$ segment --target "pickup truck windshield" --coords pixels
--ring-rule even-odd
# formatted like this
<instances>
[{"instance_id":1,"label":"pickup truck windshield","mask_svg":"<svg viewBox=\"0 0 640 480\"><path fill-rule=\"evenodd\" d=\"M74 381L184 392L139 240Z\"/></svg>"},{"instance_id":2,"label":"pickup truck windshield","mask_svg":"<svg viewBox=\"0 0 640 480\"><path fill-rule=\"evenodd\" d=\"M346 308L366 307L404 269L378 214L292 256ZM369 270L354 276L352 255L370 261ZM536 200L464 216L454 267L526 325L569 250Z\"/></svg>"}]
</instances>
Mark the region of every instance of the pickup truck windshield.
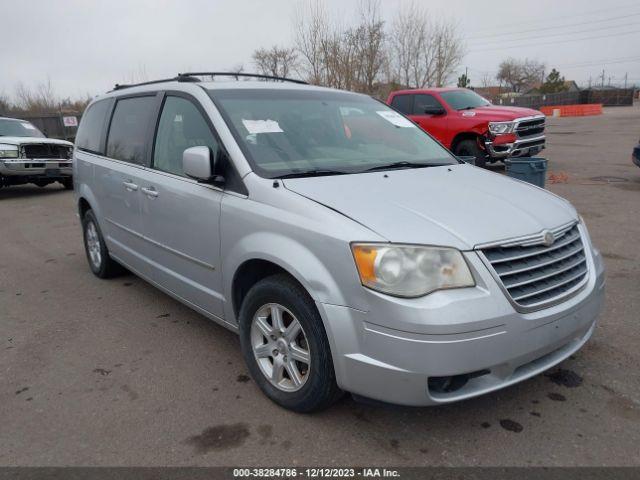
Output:
<instances>
[{"instance_id":1,"label":"pickup truck windshield","mask_svg":"<svg viewBox=\"0 0 640 480\"><path fill-rule=\"evenodd\" d=\"M0 136L15 137L33 137L44 138L45 136L34 126L30 122L10 119L0 119Z\"/></svg>"},{"instance_id":2,"label":"pickup truck windshield","mask_svg":"<svg viewBox=\"0 0 640 480\"><path fill-rule=\"evenodd\" d=\"M474 92L470 90L462 90L455 90L443 92L442 91L441 96L452 109L457 110L463 110L486 106L490 106L490 102Z\"/></svg>"},{"instance_id":3,"label":"pickup truck windshield","mask_svg":"<svg viewBox=\"0 0 640 480\"><path fill-rule=\"evenodd\" d=\"M258 175L268 178L360 173L367 171L400 168L416 168L456 164L456 159L444 148L409 120L383 104L363 95L329 91L307 90L244 89L210 89L209 93L221 112L243 152Z\"/></svg>"}]
</instances>

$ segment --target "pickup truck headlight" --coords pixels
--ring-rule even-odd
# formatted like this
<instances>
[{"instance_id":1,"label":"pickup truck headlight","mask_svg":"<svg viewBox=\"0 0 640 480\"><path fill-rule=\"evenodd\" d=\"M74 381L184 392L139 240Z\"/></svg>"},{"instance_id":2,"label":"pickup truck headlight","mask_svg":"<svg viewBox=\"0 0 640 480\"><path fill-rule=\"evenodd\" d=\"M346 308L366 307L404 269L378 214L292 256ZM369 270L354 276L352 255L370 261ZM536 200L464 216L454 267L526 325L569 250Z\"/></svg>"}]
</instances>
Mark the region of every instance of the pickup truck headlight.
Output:
<instances>
[{"instance_id":1,"label":"pickup truck headlight","mask_svg":"<svg viewBox=\"0 0 640 480\"><path fill-rule=\"evenodd\" d=\"M18 147L14 145L4 144L0 144L0 158L18 158Z\"/></svg>"},{"instance_id":2,"label":"pickup truck headlight","mask_svg":"<svg viewBox=\"0 0 640 480\"><path fill-rule=\"evenodd\" d=\"M490 133L494 135L501 134L505 134L512 133L514 126L514 122L489 122L488 127Z\"/></svg>"},{"instance_id":3,"label":"pickup truck headlight","mask_svg":"<svg viewBox=\"0 0 640 480\"><path fill-rule=\"evenodd\" d=\"M467 264L461 252L452 248L366 243L356 243L351 246L355 261L362 284L367 287L380 292L401 297L418 297L426 295L437 290L455 288L471 287L475 286L475 282Z\"/></svg>"}]
</instances>

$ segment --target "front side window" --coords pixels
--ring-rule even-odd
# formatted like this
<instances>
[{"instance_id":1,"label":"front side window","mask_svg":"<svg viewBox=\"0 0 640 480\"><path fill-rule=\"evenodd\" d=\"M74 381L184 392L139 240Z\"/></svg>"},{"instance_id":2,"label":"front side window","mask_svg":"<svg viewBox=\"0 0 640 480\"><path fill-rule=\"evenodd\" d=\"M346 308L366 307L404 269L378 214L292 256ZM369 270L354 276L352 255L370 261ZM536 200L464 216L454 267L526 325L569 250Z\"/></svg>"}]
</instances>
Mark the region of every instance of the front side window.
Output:
<instances>
[{"instance_id":1,"label":"front side window","mask_svg":"<svg viewBox=\"0 0 640 480\"><path fill-rule=\"evenodd\" d=\"M34 125L27 121L23 120L4 119L0 119L0 137L4 136L9 137L31 137L44 138L45 136Z\"/></svg>"},{"instance_id":2,"label":"front side window","mask_svg":"<svg viewBox=\"0 0 640 480\"><path fill-rule=\"evenodd\" d=\"M382 103L363 95L340 92L308 90L244 89L214 90L210 93L256 173L269 179L287 176L319 174L351 174L401 165L422 167L457 163L450 153L409 120Z\"/></svg>"},{"instance_id":3,"label":"front side window","mask_svg":"<svg viewBox=\"0 0 640 480\"><path fill-rule=\"evenodd\" d=\"M440 109L443 107L434 96L429 94L415 94L414 109L414 115L425 115L426 110Z\"/></svg>"},{"instance_id":4,"label":"front side window","mask_svg":"<svg viewBox=\"0 0 640 480\"><path fill-rule=\"evenodd\" d=\"M188 148L196 146L206 146L210 148L214 156L218 148L218 144L209 126L200 112L192 102L181 97L169 96L165 100L157 131L154 147L153 168L178 175L184 175L182 163L183 152Z\"/></svg>"},{"instance_id":5,"label":"front side window","mask_svg":"<svg viewBox=\"0 0 640 480\"><path fill-rule=\"evenodd\" d=\"M112 117L107 144L107 156L115 159L138 164L145 164L145 157L146 137L150 121L154 111L155 96L138 97L128 98L118 100Z\"/></svg>"},{"instance_id":6,"label":"front side window","mask_svg":"<svg viewBox=\"0 0 640 480\"><path fill-rule=\"evenodd\" d=\"M110 100L102 100L91 105L83 114L77 134L76 139L76 147L93 153L104 154L102 142L102 137L106 119L110 104Z\"/></svg>"},{"instance_id":7,"label":"front side window","mask_svg":"<svg viewBox=\"0 0 640 480\"><path fill-rule=\"evenodd\" d=\"M489 106L490 102L474 92L466 89L462 89L458 90L454 90L443 92L440 95L451 108L455 110L464 110L487 106Z\"/></svg>"}]
</instances>

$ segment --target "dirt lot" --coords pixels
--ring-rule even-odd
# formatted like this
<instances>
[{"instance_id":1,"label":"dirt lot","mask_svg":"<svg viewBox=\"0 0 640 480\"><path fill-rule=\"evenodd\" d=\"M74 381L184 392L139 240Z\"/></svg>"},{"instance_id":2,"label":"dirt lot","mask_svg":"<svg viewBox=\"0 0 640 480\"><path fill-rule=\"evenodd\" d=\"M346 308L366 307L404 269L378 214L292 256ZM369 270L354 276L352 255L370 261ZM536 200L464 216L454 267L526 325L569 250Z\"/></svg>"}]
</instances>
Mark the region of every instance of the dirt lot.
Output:
<instances>
[{"instance_id":1,"label":"dirt lot","mask_svg":"<svg viewBox=\"0 0 640 480\"><path fill-rule=\"evenodd\" d=\"M602 251L607 262L607 305L594 336L587 346L552 375L540 376L500 392L450 406L424 409L383 408L357 404L348 397L326 413L310 416L291 414L268 401L246 375L236 336L196 314L132 275L105 282L92 277L86 264L72 194L59 188L16 187L0 191L0 465L398 465L640 465L640 374L640 219L640 169L630 163L630 152L640 136L640 107L607 109L601 117L550 119L547 155L554 181L548 188L572 201L586 220L595 243Z\"/></svg>"}]
</instances>

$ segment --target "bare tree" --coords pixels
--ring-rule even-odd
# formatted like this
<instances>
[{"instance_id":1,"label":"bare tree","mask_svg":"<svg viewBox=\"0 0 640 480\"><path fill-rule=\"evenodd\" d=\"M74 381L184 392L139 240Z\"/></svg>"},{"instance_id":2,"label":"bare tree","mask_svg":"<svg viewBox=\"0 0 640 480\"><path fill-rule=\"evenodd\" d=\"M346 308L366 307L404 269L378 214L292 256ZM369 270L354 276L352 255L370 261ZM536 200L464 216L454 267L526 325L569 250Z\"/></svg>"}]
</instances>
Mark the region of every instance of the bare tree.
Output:
<instances>
[{"instance_id":1,"label":"bare tree","mask_svg":"<svg viewBox=\"0 0 640 480\"><path fill-rule=\"evenodd\" d=\"M409 87L418 88L426 86L443 86L452 78L464 55L464 47L456 25L453 21L446 19L434 20L419 4L410 3L403 5L394 18L389 35L392 67L395 80Z\"/></svg>"},{"instance_id":2,"label":"bare tree","mask_svg":"<svg viewBox=\"0 0 640 480\"><path fill-rule=\"evenodd\" d=\"M529 59L521 60L509 58L500 63L496 79L508 85L512 92L521 92L526 88L540 82L544 72L545 64Z\"/></svg>"},{"instance_id":3,"label":"bare tree","mask_svg":"<svg viewBox=\"0 0 640 480\"><path fill-rule=\"evenodd\" d=\"M284 48L274 46L269 49L261 48L255 51L252 57L254 62L260 73L267 75L285 77L289 76L290 72L296 68L297 60L297 51L293 48Z\"/></svg>"},{"instance_id":4,"label":"bare tree","mask_svg":"<svg viewBox=\"0 0 640 480\"><path fill-rule=\"evenodd\" d=\"M422 87L429 83L429 76L432 69L432 58L427 58L427 53L426 45L428 41L428 34L430 27L426 11L416 3L404 3L393 18L389 35L390 51L390 68L396 82L408 87Z\"/></svg>"},{"instance_id":5,"label":"bare tree","mask_svg":"<svg viewBox=\"0 0 640 480\"><path fill-rule=\"evenodd\" d=\"M307 0L304 2L300 2L294 16L295 34L295 46L303 61L302 64L303 73L309 82L313 84L320 84L324 83L325 77L325 66L323 50L323 45L327 40L329 36L329 30L327 14L323 4L321 0Z\"/></svg>"},{"instance_id":6,"label":"bare tree","mask_svg":"<svg viewBox=\"0 0 640 480\"><path fill-rule=\"evenodd\" d=\"M361 84L361 90L367 93L373 93L374 88L374 84L379 77L386 62L386 36L384 28L385 25L380 16L380 5L379 0L361 0L360 7L360 22L353 33L355 41L356 66L358 82Z\"/></svg>"},{"instance_id":7,"label":"bare tree","mask_svg":"<svg viewBox=\"0 0 640 480\"><path fill-rule=\"evenodd\" d=\"M16 87L16 92L17 106L21 109L27 112L36 112L45 113L54 112L59 109L59 101L54 92L53 87L49 78L45 82L41 82L34 88L29 87L24 82L19 82Z\"/></svg>"},{"instance_id":8,"label":"bare tree","mask_svg":"<svg viewBox=\"0 0 640 480\"><path fill-rule=\"evenodd\" d=\"M431 40L428 46L433 52L433 69L432 82L437 87L441 87L447 84L450 79L459 65L464 55L464 49L462 40L458 34L456 24L450 20L442 19L433 25Z\"/></svg>"}]
</instances>

